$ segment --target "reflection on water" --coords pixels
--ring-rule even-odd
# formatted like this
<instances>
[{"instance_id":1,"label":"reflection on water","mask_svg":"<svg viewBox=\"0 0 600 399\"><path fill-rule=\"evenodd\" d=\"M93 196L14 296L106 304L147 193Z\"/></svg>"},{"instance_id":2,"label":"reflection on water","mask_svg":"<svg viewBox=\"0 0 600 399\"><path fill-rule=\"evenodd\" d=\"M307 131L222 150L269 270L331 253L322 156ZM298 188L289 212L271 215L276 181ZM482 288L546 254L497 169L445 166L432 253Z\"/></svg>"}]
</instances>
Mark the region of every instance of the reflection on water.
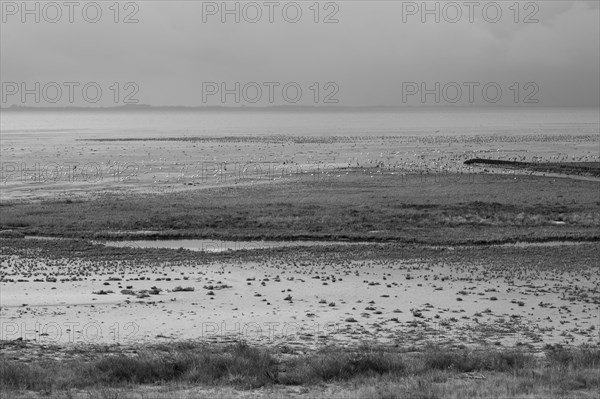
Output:
<instances>
[{"instance_id":1,"label":"reflection on water","mask_svg":"<svg viewBox=\"0 0 600 399\"><path fill-rule=\"evenodd\" d=\"M350 242L337 242L331 241L327 242L319 241L227 241L203 239L176 239L174 240L152 240L108 241L103 243L108 246L120 247L157 248L162 248L177 249L181 248L194 251L215 252L219 252L243 250L264 249L297 246L337 245L346 245Z\"/></svg>"},{"instance_id":2,"label":"reflection on water","mask_svg":"<svg viewBox=\"0 0 600 399\"><path fill-rule=\"evenodd\" d=\"M183 249L195 251L212 252L220 252L244 250L267 249L286 247L297 247L339 245L358 245L381 244L383 242L372 241L368 242L364 241L357 242L351 241L264 241L260 240L240 241L231 241L204 239L160 239L156 240L134 240L112 241L93 241L96 243L114 247L137 248L154 248ZM517 248L540 247L550 247L592 244L597 241L577 240L571 240L567 241L557 240L552 241L534 242L519 241L512 243L504 243L481 245L456 245L452 246L442 245L425 245L424 247L431 249L450 249L448 250L475 248L480 246L495 247L513 247ZM57 237L41 236L25 236L25 239L51 240L62 239Z\"/></svg>"},{"instance_id":3,"label":"reflection on water","mask_svg":"<svg viewBox=\"0 0 600 399\"><path fill-rule=\"evenodd\" d=\"M268 249L286 247L311 246L342 245L360 244L365 245L378 243L376 242L321 241L227 241L203 239L175 239L171 240L145 240L111 241L103 242L104 245L116 247L145 248L159 248L178 249L182 248L188 250L210 252L219 252L243 250ZM567 245L577 245L588 244L591 242L585 241L549 241L545 242L523 242L496 244L490 244L489 247L515 247L519 248L538 247L551 247ZM469 245L465 246L429 246L429 248L449 249L473 248L476 246Z\"/></svg>"}]
</instances>

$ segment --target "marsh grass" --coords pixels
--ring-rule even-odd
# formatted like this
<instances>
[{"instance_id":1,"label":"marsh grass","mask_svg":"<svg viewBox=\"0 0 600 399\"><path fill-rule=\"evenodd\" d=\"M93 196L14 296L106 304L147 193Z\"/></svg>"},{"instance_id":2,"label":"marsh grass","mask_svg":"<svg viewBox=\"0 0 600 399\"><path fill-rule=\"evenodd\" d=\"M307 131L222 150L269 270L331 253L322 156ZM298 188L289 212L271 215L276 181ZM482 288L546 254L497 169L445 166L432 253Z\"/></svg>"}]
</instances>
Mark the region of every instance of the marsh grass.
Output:
<instances>
[{"instance_id":1,"label":"marsh grass","mask_svg":"<svg viewBox=\"0 0 600 399\"><path fill-rule=\"evenodd\" d=\"M79 360L58 361L48 360L37 363L26 363L5 359L0 365L0 380L3 388L20 390L49 391L74 387L140 385L182 381L190 383L233 385L237 387L250 388L266 385L273 382L270 377L275 369L275 359L266 351L243 344L238 344L216 350L203 346L149 349L142 350L133 356L123 355L100 355L91 361Z\"/></svg>"},{"instance_id":2,"label":"marsh grass","mask_svg":"<svg viewBox=\"0 0 600 399\"><path fill-rule=\"evenodd\" d=\"M600 388L600 349L596 347L565 348L548 346L543 357L518 349L487 349L451 348L431 346L417 352L398 352L386 347L363 346L358 348L327 347L302 355L284 355L275 348L260 348L241 343L225 346L212 346L205 344L183 343L150 347L129 354L100 351L90 358L58 361L49 359L37 363L5 359L0 364L0 389L11 396L24 392L33 392L41 395L69 392L74 389L94 390L96 396L109 391L119 396L119 389L129 392L152 386L170 387L177 390L198 386L237 390L274 389L285 386L299 386L309 390L333 384L361 395L351 397L394 398L398 397L425 398L455 397L456 392L463 392L463 397L512 397L522 395L539 394L543 397L567 397L574 392L593 392ZM480 381L474 389L474 380Z\"/></svg>"},{"instance_id":3,"label":"marsh grass","mask_svg":"<svg viewBox=\"0 0 600 399\"><path fill-rule=\"evenodd\" d=\"M501 351L500 350L482 351L474 351L466 349L456 350L447 350L441 351L430 349L424 352L423 359L425 368L433 370L449 370L459 372L490 371L507 372L521 370L526 367L535 365L535 359L532 355L522 351L509 349Z\"/></svg>"},{"instance_id":4,"label":"marsh grass","mask_svg":"<svg viewBox=\"0 0 600 399\"><path fill-rule=\"evenodd\" d=\"M291 385L312 384L334 381L345 381L360 377L388 375L404 375L406 367L403 359L399 354L387 352L382 349L365 347L350 351L342 351L334 347L328 347L318 352L293 359L284 365L283 372L279 374L278 382Z\"/></svg>"},{"instance_id":5,"label":"marsh grass","mask_svg":"<svg viewBox=\"0 0 600 399\"><path fill-rule=\"evenodd\" d=\"M139 194L109 194L81 201L45 200L38 202L0 202L0 232L11 237L25 234L94 239L212 238L233 240L256 239L292 240L303 239L336 240L399 240L418 243L470 243L478 241L557 238L598 239L597 228L600 224L600 203L597 198L598 182L576 181L535 177L504 178L490 181L478 175L472 179L459 175L454 179L440 181L433 175L422 176L376 175L354 172L324 181L310 182L305 181L257 186L223 187L159 195Z\"/></svg>"}]
</instances>

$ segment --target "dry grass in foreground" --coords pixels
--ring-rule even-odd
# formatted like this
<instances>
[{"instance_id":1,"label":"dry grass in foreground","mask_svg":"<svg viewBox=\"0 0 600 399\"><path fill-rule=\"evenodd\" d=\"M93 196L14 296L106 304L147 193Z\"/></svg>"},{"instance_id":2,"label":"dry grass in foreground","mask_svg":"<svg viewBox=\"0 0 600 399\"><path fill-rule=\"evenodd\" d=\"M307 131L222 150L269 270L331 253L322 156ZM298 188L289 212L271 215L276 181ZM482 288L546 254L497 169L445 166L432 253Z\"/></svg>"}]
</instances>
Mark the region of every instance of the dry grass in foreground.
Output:
<instances>
[{"instance_id":1,"label":"dry grass in foreground","mask_svg":"<svg viewBox=\"0 0 600 399\"><path fill-rule=\"evenodd\" d=\"M596 347L565 348L548 346L542 357L519 349L482 349L430 347L414 352L397 352L388 348L367 346L353 349L329 347L307 354L293 355L283 353L280 349L252 347L242 343L226 346L186 343L150 346L144 349L117 354L92 348L85 352L85 357L73 355L72 360L46 360L29 362L1 357L0 377L2 397L107 398L182 398L243 396L273 398L277 397L368 398L554 398L595 397L600 389L600 349Z\"/></svg>"}]
</instances>

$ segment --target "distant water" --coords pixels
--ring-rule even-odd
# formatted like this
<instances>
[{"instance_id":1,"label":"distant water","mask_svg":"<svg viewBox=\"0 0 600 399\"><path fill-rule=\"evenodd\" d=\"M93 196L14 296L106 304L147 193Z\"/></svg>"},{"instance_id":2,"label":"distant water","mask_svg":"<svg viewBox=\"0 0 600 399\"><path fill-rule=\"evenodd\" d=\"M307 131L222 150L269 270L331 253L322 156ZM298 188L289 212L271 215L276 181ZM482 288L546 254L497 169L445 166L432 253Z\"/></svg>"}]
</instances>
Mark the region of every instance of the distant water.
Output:
<instances>
[{"instance_id":1,"label":"distant water","mask_svg":"<svg viewBox=\"0 0 600 399\"><path fill-rule=\"evenodd\" d=\"M460 135L501 134L505 135L534 134L591 134L600 132L600 111L596 108L408 108L400 109L366 108L353 110L279 110L241 111L237 110L219 111L136 110L132 111L14 111L2 110L0 125L3 136L38 134L42 132L66 134L75 138L107 138L115 134L119 137L157 137L200 136L209 137L283 135L300 136L345 136L410 135Z\"/></svg>"},{"instance_id":2,"label":"distant water","mask_svg":"<svg viewBox=\"0 0 600 399\"><path fill-rule=\"evenodd\" d=\"M203 239L161 239L157 240L140 240L118 241L107 241L102 244L114 247L137 248L160 248L179 249L181 248L194 251L215 252L222 252L242 250L265 249L273 249L292 246L315 246L338 245L361 245L369 244L369 242L323 241L230 241ZM592 242L586 241L552 241L548 242L522 242L502 244L495 244L489 245L495 247L517 247L521 248L536 247L548 247L580 245L590 244ZM452 247L434 246L435 249L444 248L462 248L460 247ZM48 237L30 237L28 238L49 239Z\"/></svg>"},{"instance_id":3,"label":"distant water","mask_svg":"<svg viewBox=\"0 0 600 399\"><path fill-rule=\"evenodd\" d=\"M174 240L147 240L125 241L108 241L103 243L107 246L137 248L164 248L177 249L181 248L194 251L215 252L221 252L242 250L265 249L272 249L293 246L312 246L357 244L356 243L340 241L339 242L315 241L229 241L202 239L176 239Z\"/></svg>"}]
</instances>

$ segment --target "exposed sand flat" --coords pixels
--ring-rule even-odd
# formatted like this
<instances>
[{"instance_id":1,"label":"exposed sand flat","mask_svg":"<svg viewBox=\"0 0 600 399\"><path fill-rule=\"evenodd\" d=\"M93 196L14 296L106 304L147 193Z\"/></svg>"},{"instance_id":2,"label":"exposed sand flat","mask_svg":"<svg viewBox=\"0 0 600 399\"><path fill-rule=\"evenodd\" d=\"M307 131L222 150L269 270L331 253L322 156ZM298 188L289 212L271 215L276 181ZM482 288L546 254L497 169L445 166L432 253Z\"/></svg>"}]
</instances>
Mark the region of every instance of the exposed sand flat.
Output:
<instances>
[{"instance_id":1,"label":"exposed sand flat","mask_svg":"<svg viewBox=\"0 0 600 399\"><path fill-rule=\"evenodd\" d=\"M434 341L465 343L499 343L503 345L529 344L541 346L547 343L578 344L599 342L599 277L592 268L569 271L534 271L486 270L486 264L430 264L426 262L384 261L347 262L323 264L283 260L279 262L239 262L135 267L119 262L90 263L75 260L49 261L5 257L1 263L4 274L1 290L2 340L21 338L49 343L125 343L183 339L217 341L224 341L242 338L252 342L309 346L338 342L353 345L367 340L405 346ZM174 291L178 287L192 287L195 291ZM147 293L153 286L161 291L157 294ZM120 292L127 289L132 290L128 295ZM103 290L114 293L94 294Z\"/></svg>"}]
</instances>

